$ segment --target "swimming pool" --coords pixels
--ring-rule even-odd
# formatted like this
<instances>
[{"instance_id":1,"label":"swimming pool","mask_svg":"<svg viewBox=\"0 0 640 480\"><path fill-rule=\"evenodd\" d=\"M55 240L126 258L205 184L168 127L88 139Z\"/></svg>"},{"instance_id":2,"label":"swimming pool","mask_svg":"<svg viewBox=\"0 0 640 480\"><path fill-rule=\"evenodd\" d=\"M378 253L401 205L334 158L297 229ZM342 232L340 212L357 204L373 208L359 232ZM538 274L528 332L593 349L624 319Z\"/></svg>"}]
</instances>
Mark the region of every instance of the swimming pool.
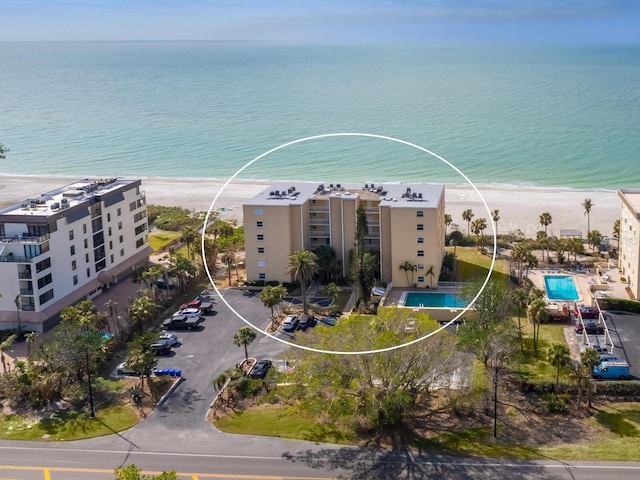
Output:
<instances>
[{"instance_id":1,"label":"swimming pool","mask_svg":"<svg viewBox=\"0 0 640 480\"><path fill-rule=\"evenodd\" d=\"M574 280L571 276L557 275L553 275L551 276L544 276L544 281L548 299L551 300L569 300L574 301L580 299Z\"/></svg>"},{"instance_id":2,"label":"swimming pool","mask_svg":"<svg viewBox=\"0 0 640 480\"><path fill-rule=\"evenodd\" d=\"M407 292L403 304L406 307L439 308L463 308L468 304L454 292Z\"/></svg>"}]
</instances>

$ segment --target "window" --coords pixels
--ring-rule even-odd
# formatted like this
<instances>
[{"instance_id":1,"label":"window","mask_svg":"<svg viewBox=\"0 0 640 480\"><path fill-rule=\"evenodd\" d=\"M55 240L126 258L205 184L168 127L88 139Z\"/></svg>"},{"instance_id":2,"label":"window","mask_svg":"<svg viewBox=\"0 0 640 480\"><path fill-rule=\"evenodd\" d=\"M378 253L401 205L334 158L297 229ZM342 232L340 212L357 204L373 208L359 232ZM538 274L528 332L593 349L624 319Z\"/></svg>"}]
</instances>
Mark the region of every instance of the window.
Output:
<instances>
[{"instance_id":1,"label":"window","mask_svg":"<svg viewBox=\"0 0 640 480\"><path fill-rule=\"evenodd\" d=\"M123 241L123 235L120 235L119 238L119 243L123 243L124 239Z\"/></svg>"},{"instance_id":2,"label":"window","mask_svg":"<svg viewBox=\"0 0 640 480\"><path fill-rule=\"evenodd\" d=\"M69 239L70 241L74 239L74 232L75 231L71 230L69 232Z\"/></svg>"},{"instance_id":3,"label":"window","mask_svg":"<svg viewBox=\"0 0 640 480\"><path fill-rule=\"evenodd\" d=\"M262 280L266 280L266 274L264 273L259 273L259 279Z\"/></svg>"},{"instance_id":4,"label":"window","mask_svg":"<svg viewBox=\"0 0 640 480\"><path fill-rule=\"evenodd\" d=\"M51 262L50 258L48 258L36 263L36 273L42 272L43 271L51 267Z\"/></svg>"},{"instance_id":5,"label":"window","mask_svg":"<svg viewBox=\"0 0 640 480\"><path fill-rule=\"evenodd\" d=\"M75 275L73 277L73 285L77 285L78 283L78 277L79 276Z\"/></svg>"},{"instance_id":6,"label":"window","mask_svg":"<svg viewBox=\"0 0 640 480\"><path fill-rule=\"evenodd\" d=\"M262 268L266 267L266 261L264 260L258 260L257 264L259 268L260 267L264 267Z\"/></svg>"},{"instance_id":7,"label":"window","mask_svg":"<svg viewBox=\"0 0 640 480\"><path fill-rule=\"evenodd\" d=\"M259 247L257 248L258 254L264 254L265 252L265 248L263 247Z\"/></svg>"},{"instance_id":8,"label":"window","mask_svg":"<svg viewBox=\"0 0 640 480\"><path fill-rule=\"evenodd\" d=\"M424 250L418 250L417 252L417 256L420 257L424 257Z\"/></svg>"},{"instance_id":9,"label":"window","mask_svg":"<svg viewBox=\"0 0 640 480\"><path fill-rule=\"evenodd\" d=\"M256 224L257 228L262 228L263 226L263 221L257 221Z\"/></svg>"},{"instance_id":10,"label":"window","mask_svg":"<svg viewBox=\"0 0 640 480\"><path fill-rule=\"evenodd\" d=\"M423 244L424 242L424 238L420 236L420 237L417 238L417 243L419 244Z\"/></svg>"},{"instance_id":11,"label":"window","mask_svg":"<svg viewBox=\"0 0 640 480\"><path fill-rule=\"evenodd\" d=\"M420 210L416 211L417 218L418 217L422 217L424 216L424 212L421 210Z\"/></svg>"},{"instance_id":12,"label":"window","mask_svg":"<svg viewBox=\"0 0 640 480\"><path fill-rule=\"evenodd\" d=\"M423 270L425 268L424 265L425 264L417 264L417 269L419 270Z\"/></svg>"},{"instance_id":13,"label":"window","mask_svg":"<svg viewBox=\"0 0 640 480\"><path fill-rule=\"evenodd\" d=\"M117 216L121 216L121 208L118 208L117 211Z\"/></svg>"},{"instance_id":14,"label":"window","mask_svg":"<svg viewBox=\"0 0 640 480\"><path fill-rule=\"evenodd\" d=\"M417 224L417 230L419 231L423 231L424 229L424 224Z\"/></svg>"},{"instance_id":15,"label":"window","mask_svg":"<svg viewBox=\"0 0 640 480\"><path fill-rule=\"evenodd\" d=\"M50 300L54 298L54 294L53 289L52 289L48 291L39 296L39 301L40 305L42 305Z\"/></svg>"},{"instance_id":16,"label":"window","mask_svg":"<svg viewBox=\"0 0 640 480\"><path fill-rule=\"evenodd\" d=\"M110 222L111 221L111 217L110 213L107 213L107 222Z\"/></svg>"},{"instance_id":17,"label":"window","mask_svg":"<svg viewBox=\"0 0 640 480\"><path fill-rule=\"evenodd\" d=\"M136 209L136 201L130 203L130 211L132 211Z\"/></svg>"},{"instance_id":18,"label":"window","mask_svg":"<svg viewBox=\"0 0 640 480\"><path fill-rule=\"evenodd\" d=\"M139 212L134 215L134 222L136 223L146 218L146 211L142 210L144 211Z\"/></svg>"},{"instance_id":19,"label":"window","mask_svg":"<svg viewBox=\"0 0 640 480\"><path fill-rule=\"evenodd\" d=\"M264 239L264 235L262 234L258 234L257 236L257 240L259 241L263 241Z\"/></svg>"},{"instance_id":20,"label":"window","mask_svg":"<svg viewBox=\"0 0 640 480\"><path fill-rule=\"evenodd\" d=\"M75 255L75 246L73 245L71 246L70 247L70 254L71 256Z\"/></svg>"},{"instance_id":21,"label":"window","mask_svg":"<svg viewBox=\"0 0 640 480\"><path fill-rule=\"evenodd\" d=\"M38 279L38 288L40 289L49 284L52 283L52 275L50 274L48 274L43 277Z\"/></svg>"},{"instance_id":22,"label":"window","mask_svg":"<svg viewBox=\"0 0 640 480\"><path fill-rule=\"evenodd\" d=\"M113 242L111 241L109 241L109 249L112 250L113 248Z\"/></svg>"},{"instance_id":23,"label":"window","mask_svg":"<svg viewBox=\"0 0 640 480\"><path fill-rule=\"evenodd\" d=\"M126 250L122 249L120 251L120 255L122 258L125 254L125 251Z\"/></svg>"},{"instance_id":24,"label":"window","mask_svg":"<svg viewBox=\"0 0 640 480\"><path fill-rule=\"evenodd\" d=\"M87 277L90 277L91 274L90 267L87 267L86 269L86 273Z\"/></svg>"},{"instance_id":25,"label":"window","mask_svg":"<svg viewBox=\"0 0 640 480\"><path fill-rule=\"evenodd\" d=\"M87 232L87 226L85 223L83 226L83 234L86 234Z\"/></svg>"},{"instance_id":26,"label":"window","mask_svg":"<svg viewBox=\"0 0 640 480\"><path fill-rule=\"evenodd\" d=\"M142 233L147 230L147 223L140 225L135 228L135 235L138 235Z\"/></svg>"},{"instance_id":27,"label":"window","mask_svg":"<svg viewBox=\"0 0 640 480\"><path fill-rule=\"evenodd\" d=\"M121 230L122 228L122 222L118 222L118 229Z\"/></svg>"},{"instance_id":28,"label":"window","mask_svg":"<svg viewBox=\"0 0 640 480\"><path fill-rule=\"evenodd\" d=\"M112 228L110 227L108 227L108 235L111 236L112 234Z\"/></svg>"},{"instance_id":29,"label":"window","mask_svg":"<svg viewBox=\"0 0 640 480\"><path fill-rule=\"evenodd\" d=\"M85 238L84 241L84 247L85 249L88 248L88 239Z\"/></svg>"},{"instance_id":30,"label":"window","mask_svg":"<svg viewBox=\"0 0 640 480\"><path fill-rule=\"evenodd\" d=\"M75 271L77 269L77 265L76 260L73 260L71 263L72 272L73 271Z\"/></svg>"},{"instance_id":31,"label":"window","mask_svg":"<svg viewBox=\"0 0 640 480\"><path fill-rule=\"evenodd\" d=\"M145 241L145 240L144 236L143 238L138 238L140 239L136 240L136 248L139 248L144 245Z\"/></svg>"},{"instance_id":32,"label":"window","mask_svg":"<svg viewBox=\"0 0 640 480\"><path fill-rule=\"evenodd\" d=\"M254 210L254 214L257 215L263 215L264 211L263 208L255 208Z\"/></svg>"},{"instance_id":33,"label":"window","mask_svg":"<svg viewBox=\"0 0 640 480\"><path fill-rule=\"evenodd\" d=\"M110 263L113 264L114 262L114 256L112 253L110 256Z\"/></svg>"},{"instance_id":34,"label":"window","mask_svg":"<svg viewBox=\"0 0 640 480\"><path fill-rule=\"evenodd\" d=\"M88 263L89 261L89 255L87 252L85 255L85 262Z\"/></svg>"},{"instance_id":35,"label":"window","mask_svg":"<svg viewBox=\"0 0 640 480\"><path fill-rule=\"evenodd\" d=\"M425 279L425 277L423 276L418 276L418 283L424 283Z\"/></svg>"}]
</instances>

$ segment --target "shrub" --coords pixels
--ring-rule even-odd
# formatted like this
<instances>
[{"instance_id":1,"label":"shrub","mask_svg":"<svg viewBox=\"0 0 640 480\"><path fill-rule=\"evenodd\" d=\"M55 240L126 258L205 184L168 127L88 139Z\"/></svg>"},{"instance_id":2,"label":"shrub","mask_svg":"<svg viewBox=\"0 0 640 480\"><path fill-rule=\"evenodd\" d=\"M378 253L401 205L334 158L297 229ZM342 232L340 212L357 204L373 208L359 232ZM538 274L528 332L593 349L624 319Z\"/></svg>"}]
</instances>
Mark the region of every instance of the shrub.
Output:
<instances>
[{"instance_id":1,"label":"shrub","mask_svg":"<svg viewBox=\"0 0 640 480\"><path fill-rule=\"evenodd\" d=\"M546 410L551 413L561 413L566 411L566 401L563 397L559 397L556 399L553 395L549 395L546 400L545 405Z\"/></svg>"},{"instance_id":2,"label":"shrub","mask_svg":"<svg viewBox=\"0 0 640 480\"><path fill-rule=\"evenodd\" d=\"M625 311L633 313L640 313L640 302L633 300L617 298L607 298L605 299L599 300L601 308L604 310L614 310Z\"/></svg>"}]
</instances>

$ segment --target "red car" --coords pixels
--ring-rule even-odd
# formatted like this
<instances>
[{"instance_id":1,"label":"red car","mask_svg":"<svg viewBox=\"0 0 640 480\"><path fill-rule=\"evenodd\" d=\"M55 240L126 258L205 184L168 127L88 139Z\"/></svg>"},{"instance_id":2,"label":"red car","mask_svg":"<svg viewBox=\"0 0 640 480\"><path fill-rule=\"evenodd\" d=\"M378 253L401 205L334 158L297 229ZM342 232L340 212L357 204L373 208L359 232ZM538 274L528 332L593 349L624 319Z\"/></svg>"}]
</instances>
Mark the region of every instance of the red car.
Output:
<instances>
[{"instance_id":1,"label":"red car","mask_svg":"<svg viewBox=\"0 0 640 480\"><path fill-rule=\"evenodd\" d=\"M585 327L582 323L578 323L575 327L576 333L581 334L586 327L586 333L591 335L594 334L604 334L604 327L600 324L592 323L588 323Z\"/></svg>"},{"instance_id":2,"label":"red car","mask_svg":"<svg viewBox=\"0 0 640 480\"><path fill-rule=\"evenodd\" d=\"M576 318L580 312L580 316L584 319L598 319L600 313L598 308L594 306L587 306L581 305L575 312Z\"/></svg>"}]
</instances>

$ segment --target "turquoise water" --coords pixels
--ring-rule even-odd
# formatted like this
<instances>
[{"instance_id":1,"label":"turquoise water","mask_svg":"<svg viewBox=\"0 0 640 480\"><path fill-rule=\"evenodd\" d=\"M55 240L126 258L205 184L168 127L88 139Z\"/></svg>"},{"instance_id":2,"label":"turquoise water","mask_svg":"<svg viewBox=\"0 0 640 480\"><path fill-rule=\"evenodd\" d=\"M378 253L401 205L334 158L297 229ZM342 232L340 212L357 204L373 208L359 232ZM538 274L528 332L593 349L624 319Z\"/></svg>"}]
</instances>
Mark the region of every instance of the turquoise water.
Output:
<instances>
[{"instance_id":1,"label":"turquoise water","mask_svg":"<svg viewBox=\"0 0 640 480\"><path fill-rule=\"evenodd\" d=\"M464 308L467 304L461 298L453 293L447 292L407 292L404 304L405 307L419 307L454 308Z\"/></svg>"},{"instance_id":2,"label":"turquoise water","mask_svg":"<svg viewBox=\"0 0 640 480\"><path fill-rule=\"evenodd\" d=\"M556 275L552 276L544 276L544 280L547 296L551 300L573 300L571 301L579 300L580 297L577 291L575 283L572 277L568 276L563 276Z\"/></svg>"},{"instance_id":3,"label":"turquoise water","mask_svg":"<svg viewBox=\"0 0 640 480\"><path fill-rule=\"evenodd\" d=\"M271 148L302 137L334 132L363 132L397 137L431 149L456 165L475 182L598 189L640 186L640 169L628 167L636 164L640 145L640 47L464 47L270 46L241 43L191 42L0 43L0 103L2 107L0 141L12 150L2 165L2 173L70 175L227 178L248 161ZM464 179L444 164L410 148L376 139L335 138L301 144L278 152L244 170L240 178L361 181L430 181L464 183Z\"/></svg>"}]
</instances>

